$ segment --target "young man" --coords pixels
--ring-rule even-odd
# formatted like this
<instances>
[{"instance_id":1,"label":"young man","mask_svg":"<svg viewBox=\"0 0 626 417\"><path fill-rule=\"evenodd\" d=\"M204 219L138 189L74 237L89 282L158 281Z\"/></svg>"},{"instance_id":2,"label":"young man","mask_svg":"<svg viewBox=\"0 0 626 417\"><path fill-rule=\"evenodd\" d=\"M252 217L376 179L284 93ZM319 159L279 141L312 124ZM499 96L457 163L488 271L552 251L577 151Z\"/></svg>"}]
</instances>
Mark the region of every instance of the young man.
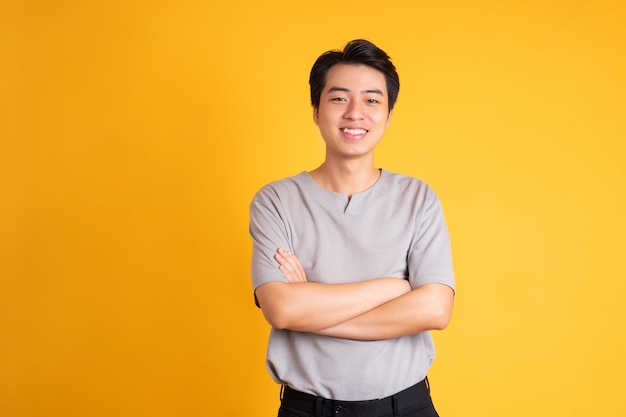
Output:
<instances>
[{"instance_id":1,"label":"young man","mask_svg":"<svg viewBox=\"0 0 626 417\"><path fill-rule=\"evenodd\" d=\"M399 89L398 75L387 54L368 41L356 40L348 43L343 51L327 51L316 60L310 75L313 117L326 144L325 160L317 169L268 184L255 195L250 207L250 232L253 240L252 279L257 303L272 327L267 355L267 366L271 376L284 388L278 416L349 416L368 417L397 416L437 416L431 400L426 375L435 355L430 330L446 328L450 320L454 298L454 280L448 234L439 199L429 186L417 179L374 167L374 151L388 126Z\"/></svg>"}]
</instances>

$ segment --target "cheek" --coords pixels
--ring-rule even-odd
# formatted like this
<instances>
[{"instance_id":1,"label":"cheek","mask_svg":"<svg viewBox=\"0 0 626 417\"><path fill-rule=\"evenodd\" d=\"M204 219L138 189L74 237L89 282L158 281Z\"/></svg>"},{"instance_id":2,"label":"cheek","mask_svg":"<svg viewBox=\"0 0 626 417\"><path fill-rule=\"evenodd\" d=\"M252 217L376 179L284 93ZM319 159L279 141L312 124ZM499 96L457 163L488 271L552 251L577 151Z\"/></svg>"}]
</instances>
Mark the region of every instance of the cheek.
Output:
<instances>
[{"instance_id":1,"label":"cheek","mask_svg":"<svg viewBox=\"0 0 626 417\"><path fill-rule=\"evenodd\" d=\"M374 120L376 124L378 124L386 127L389 125L390 119L385 111L381 113L377 113L371 116L372 120Z\"/></svg>"}]
</instances>

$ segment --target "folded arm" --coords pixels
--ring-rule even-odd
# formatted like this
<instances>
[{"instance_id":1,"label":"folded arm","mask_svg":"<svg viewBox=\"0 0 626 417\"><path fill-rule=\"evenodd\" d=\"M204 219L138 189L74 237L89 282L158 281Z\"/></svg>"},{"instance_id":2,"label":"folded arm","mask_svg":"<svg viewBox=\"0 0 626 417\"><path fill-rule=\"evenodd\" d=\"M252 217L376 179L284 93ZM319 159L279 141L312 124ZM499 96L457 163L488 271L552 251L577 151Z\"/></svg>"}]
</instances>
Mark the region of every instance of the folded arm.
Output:
<instances>
[{"instance_id":1,"label":"folded arm","mask_svg":"<svg viewBox=\"0 0 626 417\"><path fill-rule=\"evenodd\" d=\"M304 332L314 332L332 328L348 320L353 319L410 291L410 285L406 280L395 277L381 278L358 282L339 284L328 284L308 282L301 266L294 254L279 250L276 257L281 270L290 282L271 282L259 286L255 293L266 320L276 329L286 329Z\"/></svg>"},{"instance_id":2,"label":"folded arm","mask_svg":"<svg viewBox=\"0 0 626 417\"><path fill-rule=\"evenodd\" d=\"M368 311L358 316L331 327L315 332L319 334L337 337L361 340L375 340L395 338L430 330L442 330L450 323L454 301L454 292L449 286L442 284L425 284L382 305Z\"/></svg>"},{"instance_id":3,"label":"folded arm","mask_svg":"<svg viewBox=\"0 0 626 417\"><path fill-rule=\"evenodd\" d=\"M362 340L374 340L395 338L430 330L438 330L446 328L451 318L454 302L454 290L445 284L426 284L412 290L406 280L395 278L383 278L360 282L341 284L308 283L303 268L294 254L279 250L276 256L281 271L287 278L290 283L278 282L265 284L257 289L261 307L267 319L274 327L315 333L329 336Z\"/></svg>"}]
</instances>

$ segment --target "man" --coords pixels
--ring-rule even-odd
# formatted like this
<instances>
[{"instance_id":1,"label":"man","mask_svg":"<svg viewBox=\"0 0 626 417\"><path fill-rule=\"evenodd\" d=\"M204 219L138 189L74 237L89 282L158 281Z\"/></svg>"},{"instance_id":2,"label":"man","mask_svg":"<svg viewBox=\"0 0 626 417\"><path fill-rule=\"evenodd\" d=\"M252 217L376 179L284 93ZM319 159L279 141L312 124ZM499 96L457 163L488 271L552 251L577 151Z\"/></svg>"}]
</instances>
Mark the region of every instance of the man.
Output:
<instances>
[{"instance_id":1,"label":"man","mask_svg":"<svg viewBox=\"0 0 626 417\"><path fill-rule=\"evenodd\" d=\"M319 56L311 71L310 80L313 117L326 144L325 160L317 169L268 184L255 195L250 207L250 231L253 241L252 277L257 303L272 327L267 355L267 366L271 376L284 388L278 416L297 416L437 416L431 400L426 374L434 358L434 344L429 330L444 329L450 321L454 298L454 280L448 234L439 199L429 186L417 179L374 167L374 150L389 125L399 88L399 79L395 68L386 53L368 41L356 40L348 43L343 51L329 51Z\"/></svg>"}]
</instances>

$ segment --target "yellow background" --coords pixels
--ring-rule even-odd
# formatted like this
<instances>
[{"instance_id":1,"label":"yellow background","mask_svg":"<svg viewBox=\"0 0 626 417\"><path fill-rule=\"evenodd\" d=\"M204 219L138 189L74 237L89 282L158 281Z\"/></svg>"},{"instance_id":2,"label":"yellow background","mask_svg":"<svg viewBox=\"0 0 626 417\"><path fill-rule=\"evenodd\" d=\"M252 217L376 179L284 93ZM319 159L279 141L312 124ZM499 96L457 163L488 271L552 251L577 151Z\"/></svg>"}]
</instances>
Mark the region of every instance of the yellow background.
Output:
<instances>
[{"instance_id":1,"label":"yellow background","mask_svg":"<svg viewBox=\"0 0 626 417\"><path fill-rule=\"evenodd\" d=\"M399 69L402 87L391 127L379 149L377 165L424 179L440 193L451 233L458 284L457 304L451 327L436 335L439 356L430 374L435 402L442 416L624 416L625 337L625 199L626 14L620 1L314 1L2 1L0 15L0 413L2 417L47 416L273 416L278 404L278 388L264 370L264 357L268 328L252 301L249 276L248 203L257 189L269 181L314 168L321 162L323 148L310 114L307 73L318 54L359 36L372 40L389 53Z\"/></svg>"}]
</instances>

